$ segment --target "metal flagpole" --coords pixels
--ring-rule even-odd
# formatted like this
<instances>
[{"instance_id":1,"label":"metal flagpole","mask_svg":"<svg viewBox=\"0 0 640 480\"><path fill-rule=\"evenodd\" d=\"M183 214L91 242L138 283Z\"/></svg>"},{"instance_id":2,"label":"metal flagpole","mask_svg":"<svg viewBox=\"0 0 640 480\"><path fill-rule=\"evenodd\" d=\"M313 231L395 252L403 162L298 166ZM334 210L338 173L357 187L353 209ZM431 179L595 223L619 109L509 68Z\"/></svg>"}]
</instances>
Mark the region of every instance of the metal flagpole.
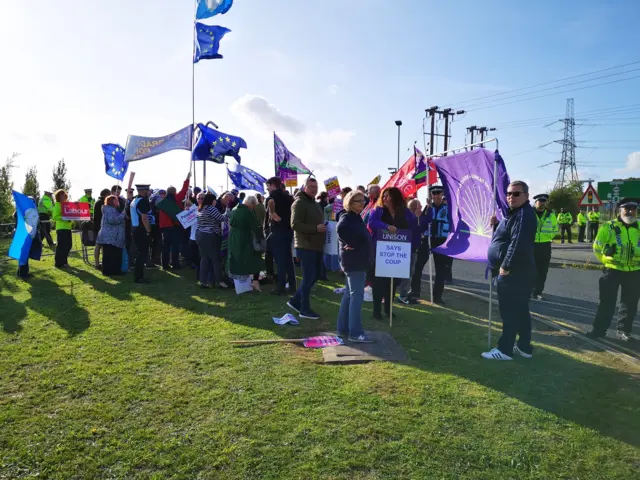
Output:
<instances>
[{"instance_id":1,"label":"metal flagpole","mask_svg":"<svg viewBox=\"0 0 640 480\"><path fill-rule=\"evenodd\" d=\"M493 276L490 280L489 293L489 304L488 327L488 348L491 349L492 339L492 322L493 288ZM497 159L494 157L493 188L494 210L494 217L497 212ZM496 152L499 151L499 142L497 138L495 139L496 145Z\"/></svg>"},{"instance_id":2,"label":"metal flagpole","mask_svg":"<svg viewBox=\"0 0 640 480\"><path fill-rule=\"evenodd\" d=\"M196 30L195 25L197 18L197 0L194 0L194 12L193 35L193 46L192 69L192 140L192 152L193 150L193 144L195 137L195 64L196 34ZM193 171L193 186L197 185L197 181L195 163L191 157L191 151L190 153L190 171L194 170ZM203 189L206 189L206 180L203 185ZM206 166L206 160L202 163Z\"/></svg>"}]
</instances>

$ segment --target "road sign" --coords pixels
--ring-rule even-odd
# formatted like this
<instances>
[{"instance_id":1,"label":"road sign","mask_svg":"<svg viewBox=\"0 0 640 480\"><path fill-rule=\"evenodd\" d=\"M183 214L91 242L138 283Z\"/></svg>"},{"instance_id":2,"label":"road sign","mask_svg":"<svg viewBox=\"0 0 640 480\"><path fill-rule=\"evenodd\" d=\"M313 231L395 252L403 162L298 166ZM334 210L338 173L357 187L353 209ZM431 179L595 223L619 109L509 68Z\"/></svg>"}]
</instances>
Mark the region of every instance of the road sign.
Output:
<instances>
[{"instance_id":1,"label":"road sign","mask_svg":"<svg viewBox=\"0 0 640 480\"><path fill-rule=\"evenodd\" d=\"M603 204L598 195L594 187L590 184L589 184L582 197L578 205L581 207L594 206L600 206Z\"/></svg>"}]
</instances>

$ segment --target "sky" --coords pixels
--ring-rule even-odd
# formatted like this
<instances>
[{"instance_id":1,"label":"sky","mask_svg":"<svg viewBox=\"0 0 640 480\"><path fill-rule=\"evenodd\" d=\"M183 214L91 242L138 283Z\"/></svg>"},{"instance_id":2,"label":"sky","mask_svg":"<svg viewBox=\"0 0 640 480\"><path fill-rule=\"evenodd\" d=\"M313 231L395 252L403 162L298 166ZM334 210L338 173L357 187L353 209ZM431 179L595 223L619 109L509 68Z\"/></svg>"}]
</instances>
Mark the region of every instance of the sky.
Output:
<instances>
[{"instance_id":1,"label":"sky","mask_svg":"<svg viewBox=\"0 0 640 480\"><path fill-rule=\"evenodd\" d=\"M203 60L195 66L195 121L215 121L223 132L244 137L249 148L241 152L243 164L268 177L273 174L273 130L322 179L337 175L342 185L362 185L397 164L397 120L401 120L401 163L411 155L414 144L424 150L423 122L426 108L436 105L467 111L453 119L450 147L467 144L466 127L473 125L494 127L511 178L529 181L534 192L549 190L556 179L561 148L562 123L549 124L564 117L567 97L575 98L577 157L580 177L598 180L640 175L640 39L636 32L640 1L562 1L514 2L508 1L356 0L305 2L290 0L236 0L228 13L204 21L232 29L221 42L222 60ZM52 166L63 157L69 170L72 198L78 198L88 186L96 192L115 183L104 172L101 143L126 143L127 135L161 136L180 129L192 122L192 0L136 0L31 2L22 0L2 0L0 8L0 160L20 152L13 175L15 187L21 189L27 167L37 166L41 189L50 188ZM189 170L189 152L176 151L130 164L138 182L151 183L153 189L180 185ZM208 163L206 183L216 189L227 187L225 167ZM560 89L557 82L526 90L518 89L626 64L628 66L566 81L580 83ZM202 164L198 164L197 181L202 184ZM435 151L444 150L440 139Z\"/></svg>"}]
</instances>

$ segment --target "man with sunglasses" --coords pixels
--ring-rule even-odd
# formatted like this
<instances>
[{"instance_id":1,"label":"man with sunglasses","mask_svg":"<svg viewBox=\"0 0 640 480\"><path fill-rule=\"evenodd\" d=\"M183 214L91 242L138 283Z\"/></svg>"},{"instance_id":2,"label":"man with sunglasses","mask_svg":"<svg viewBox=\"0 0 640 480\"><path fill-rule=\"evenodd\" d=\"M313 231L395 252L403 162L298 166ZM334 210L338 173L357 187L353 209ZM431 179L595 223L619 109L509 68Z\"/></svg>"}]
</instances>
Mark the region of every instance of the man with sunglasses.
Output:
<instances>
[{"instance_id":1,"label":"man with sunglasses","mask_svg":"<svg viewBox=\"0 0 640 480\"><path fill-rule=\"evenodd\" d=\"M535 205L535 212L537 219L537 224L534 247L534 258L536 274L532 297L539 300L543 299L542 295L545 285L551 258L551 252L552 242L558 231L558 225L556 217L553 213L546 208L549 196L545 194L534 195Z\"/></svg>"},{"instance_id":2,"label":"man with sunglasses","mask_svg":"<svg viewBox=\"0 0 640 480\"><path fill-rule=\"evenodd\" d=\"M509 209L507 213L497 226L488 250L489 265L496 280L499 304L499 309L503 324L502 335L498 342L498 347L482 354L483 358L491 360L512 360L515 353L525 358L532 358L531 335L531 318L529 308L529 300L534 283L535 272L534 257L534 246L537 223L536 215L529 202L528 185L522 181L514 181L508 187L506 196ZM491 223L496 224L496 218L492 217ZM517 335L519 341L514 346Z\"/></svg>"},{"instance_id":3,"label":"man with sunglasses","mask_svg":"<svg viewBox=\"0 0 640 480\"><path fill-rule=\"evenodd\" d=\"M587 333L587 337L594 339L605 337L614 313L618 296L618 290L621 289L621 297L617 327L617 333L620 340L627 342L631 340L632 326L640 297L640 232L638 224L638 199L625 198L620 203L620 212L618 217L606 223L598 232L593 245L593 249L596 256L603 265L603 274L599 281L600 302L594 319L592 332Z\"/></svg>"}]
</instances>

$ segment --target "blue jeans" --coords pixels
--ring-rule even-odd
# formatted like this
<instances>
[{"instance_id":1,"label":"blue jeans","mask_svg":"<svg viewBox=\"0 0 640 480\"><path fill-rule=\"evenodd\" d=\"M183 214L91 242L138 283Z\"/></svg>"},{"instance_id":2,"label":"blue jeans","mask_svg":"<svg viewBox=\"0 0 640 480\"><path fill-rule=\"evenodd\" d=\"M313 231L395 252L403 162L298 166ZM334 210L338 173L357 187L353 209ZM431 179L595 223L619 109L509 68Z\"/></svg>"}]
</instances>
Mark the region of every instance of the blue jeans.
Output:
<instances>
[{"instance_id":1,"label":"blue jeans","mask_svg":"<svg viewBox=\"0 0 640 480\"><path fill-rule=\"evenodd\" d=\"M337 333L344 334L348 333L349 337L357 337L364 334L361 321L364 292L366 280L366 271L356 272L345 272L346 277L345 290L340 306L337 322Z\"/></svg>"},{"instance_id":2,"label":"blue jeans","mask_svg":"<svg viewBox=\"0 0 640 480\"><path fill-rule=\"evenodd\" d=\"M300 306L300 311L304 313L310 310L310 297L311 289L318 279L321 268L324 252L306 249L296 249L296 255L299 259L301 263L303 273L301 286L297 291L292 300L293 303Z\"/></svg>"},{"instance_id":3,"label":"blue jeans","mask_svg":"<svg viewBox=\"0 0 640 480\"><path fill-rule=\"evenodd\" d=\"M296 289L296 284L295 271L293 262L293 258L291 248L293 237L293 230L283 231L273 230L269 238L269 247L272 253L277 266L277 288L284 291L287 281L291 289Z\"/></svg>"}]
</instances>

